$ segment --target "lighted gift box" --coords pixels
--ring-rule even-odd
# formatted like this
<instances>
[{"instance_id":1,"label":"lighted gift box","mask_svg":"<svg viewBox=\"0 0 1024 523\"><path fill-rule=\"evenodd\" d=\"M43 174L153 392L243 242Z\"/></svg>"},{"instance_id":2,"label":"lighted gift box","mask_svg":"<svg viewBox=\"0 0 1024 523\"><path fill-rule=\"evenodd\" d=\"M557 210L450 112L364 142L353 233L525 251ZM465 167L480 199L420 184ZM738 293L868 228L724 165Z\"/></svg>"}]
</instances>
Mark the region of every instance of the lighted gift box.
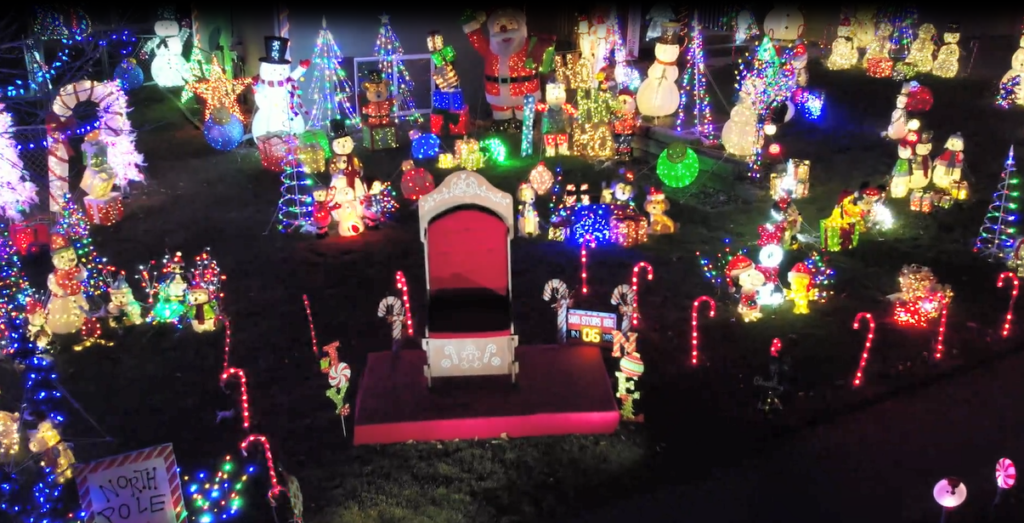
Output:
<instances>
[{"instance_id":1,"label":"lighted gift box","mask_svg":"<svg viewBox=\"0 0 1024 523\"><path fill-rule=\"evenodd\" d=\"M645 243L647 240L647 234L648 224L647 219L640 215L633 213L617 213L611 219L611 229L612 241L623 247L631 247Z\"/></svg>"},{"instance_id":2,"label":"lighted gift box","mask_svg":"<svg viewBox=\"0 0 1024 523\"><path fill-rule=\"evenodd\" d=\"M454 155L450 153L442 153L438 155L438 167L442 169L454 169L458 164L458 163Z\"/></svg>"},{"instance_id":3,"label":"lighted gift box","mask_svg":"<svg viewBox=\"0 0 1024 523\"><path fill-rule=\"evenodd\" d=\"M308 143L303 145L299 145L297 151L297 158L302 165L306 173L313 174L324 172L326 168L326 156L323 148L317 143Z\"/></svg>"},{"instance_id":4,"label":"lighted gift box","mask_svg":"<svg viewBox=\"0 0 1024 523\"><path fill-rule=\"evenodd\" d=\"M465 136L467 133L467 129L469 118L469 106L463 105L461 110L455 113L445 110L438 112L431 112L430 119L431 133L439 135L447 134L451 136Z\"/></svg>"},{"instance_id":5,"label":"lighted gift box","mask_svg":"<svg viewBox=\"0 0 1024 523\"><path fill-rule=\"evenodd\" d=\"M397 147L396 131L394 126L364 126L363 136L364 140L364 146L371 150L379 150L393 148Z\"/></svg>"},{"instance_id":6,"label":"lighted gift box","mask_svg":"<svg viewBox=\"0 0 1024 523\"><path fill-rule=\"evenodd\" d=\"M84 197L84 201L86 218L93 224L98 225L110 225L119 222L123 217L122 195L116 192L112 192L101 198Z\"/></svg>"},{"instance_id":7,"label":"lighted gift box","mask_svg":"<svg viewBox=\"0 0 1024 523\"><path fill-rule=\"evenodd\" d=\"M810 164L810 160L790 159L787 164L789 172L795 181L792 198L799 199L807 197L809 193L809 184Z\"/></svg>"},{"instance_id":8,"label":"lighted gift box","mask_svg":"<svg viewBox=\"0 0 1024 523\"><path fill-rule=\"evenodd\" d=\"M459 160L459 164L466 170L475 171L481 169L485 164L485 156L483 152L479 151L469 151L462 154Z\"/></svg>"},{"instance_id":9,"label":"lighted gift box","mask_svg":"<svg viewBox=\"0 0 1024 523\"><path fill-rule=\"evenodd\" d=\"M969 187L967 181L958 180L950 182L950 193L953 198L957 200L967 200L969 196Z\"/></svg>"},{"instance_id":10,"label":"lighted gift box","mask_svg":"<svg viewBox=\"0 0 1024 523\"><path fill-rule=\"evenodd\" d=\"M43 218L16 223L11 224L11 236L17 249L21 255L26 255L30 252L34 252L43 246L49 245L50 239L49 228Z\"/></svg>"},{"instance_id":11,"label":"lighted gift box","mask_svg":"<svg viewBox=\"0 0 1024 523\"><path fill-rule=\"evenodd\" d=\"M548 230L548 237L550 240L557 241L561 242L565 240L566 228L564 227L551 226Z\"/></svg>"},{"instance_id":12,"label":"lighted gift box","mask_svg":"<svg viewBox=\"0 0 1024 523\"><path fill-rule=\"evenodd\" d=\"M938 207L946 209L951 207L955 201L953 197L949 194L944 192L939 191L935 191L932 195L932 199L933 205L937 205Z\"/></svg>"},{"instance_id":13,"label":"lighted gift box","mask_svg":"<svg viewBox=\"0 0 1024 523\"><path fill-rule=\"evenodd\" d=\"M870 76L878 78L888 78L892 76L893 70L893 62L890 58L883 57L868 58L866 65L867 73Z\"/></svg>"},{"instance_id":14,"label":"lighted gift box","mask_svg":"<svg viewBox=\"0 0 1024 523\"><path fill-rule=\"evenodd\" d=\"M921 212L927 214L933 212L933 193L918 189L913 191L910 198L910 210L917 212Z\"/></svg>"},{"instance_id":15,"label":"lighted gift box","mask_svg":"<svg viewBox=\"0 0 1024 523\"><path fill-rule=\"evenodd\" d=\"M262 165L267 169L277 172L283 172L287 170L292 163L297 163L295 156L296 156L298 145L298 141L296 137L292 135L280 134L271 134L257 138L257 143Z\"/></svg>"},{"instance_id":16,"label":"lighted gift box","mask_svg":"<svg viewBox=\"0 0 1024 523\"><path fill-rule=\"evenodd\" d=\"M849 222L837 221L830 218L821 220L820 224L821 228L820 236L822 240L822 248L827 251L835 252L843 250L845 248L852 248L857 246L859 239L859 232L855 223Z\"/></svg>"},{"instance_id":17,"label":"lighted gift box","mask_svg":"<svg viewBox=\"0 0 1024 523\"><path fill-rule=\"evenodd\" d=\"M457 110L461 110L465 105L461 88L450 91L437 90L433 90L432 97L432 108L435 109L448 111L453 109Z\"/></svg>"}]
</instances>

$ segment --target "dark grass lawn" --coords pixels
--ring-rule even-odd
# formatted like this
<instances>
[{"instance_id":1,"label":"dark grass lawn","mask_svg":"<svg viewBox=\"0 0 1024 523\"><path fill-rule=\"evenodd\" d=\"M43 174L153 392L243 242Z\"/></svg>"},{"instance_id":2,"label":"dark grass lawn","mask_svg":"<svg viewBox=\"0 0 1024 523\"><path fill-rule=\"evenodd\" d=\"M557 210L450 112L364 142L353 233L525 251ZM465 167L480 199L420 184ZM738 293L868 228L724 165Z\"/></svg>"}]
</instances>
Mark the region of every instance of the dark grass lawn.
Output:
<instances>
[{"instance_id":1,"label":"dark grass lawn","mask_svg":"<svg viewBox=\"0 0 1024 523\"><path fill-rule=\"evenodd\" d=\"M340 354L358 373L368 352L389 349L388 329L375 315L379 299L392 292L394 272L402 269L410 282L413 318L425 309L423 257L415 213L405 209L397 225L354 238L321 241L267 231L278 201L279 176L262 170L254 148L221 155L213 151L166 96L149 88L134 94L132 118L148 163L149 185L135 192L123 223L94 231L98 248L116 266L130 270L171 250L192 256L208 245L227 275L224 309L233 325L232 364L247 372L254 431L269 436L277 462L302 482L309 521L532 521L592 510L608 500L663 484L699 481L715 468L743 462L790 430L837 415L938 374L990 358L1005 346L992 336L1005 311L1007 293L994 287L1000 267L977 260L970 250L1010 144L1019 136L1024 115L994 108L989 80L922 79L935 93L936 107L922 119L935 132L936 156L949 133L963 132L973 201L929 216L910 213L904 200L893 203L898 225L890 232L863 235L858 249L830 257L837 274L836 297L805 316L792 316L788 303L755 324L739 323L725 301L714 320L702 320L702 365L689 367L690 304L695 297L714 291L699 269L695 251L714 251L726 237L740 244L756 239L756 227L769 218L769 200L710 211L683 203L669 211L682 230L636 249L597 248L589 258L591 296L577 306L606 311L613 287L629 282L632 266L643 259L655 266L655 280L641 283L643 327L639 343L648 370L641 381L644 427L625 426L613 436L433 443L351 448L325 392L326 382L312 353L301 295L309 294L320 342L341 341ZM100 436L81 415L72 415L66 433L82 461L172 441L183 471L212 467L219 456L235 450L243 435L236 420L216 424L216 411L232 408L235 400L217 385L223 357L223 336L145 327L126 332L115 345L59 355L62 383L114 442L89 442ZM854 189L864 180L881 183L896 161L895 145L880 139L900 87L896 82L870 79L857 71L830 73L812 64L811 86L827 90L826 112L821 122L794 121L781 127L777 136L788 156L812 160L811 197L798 203L808 224L816 229L844 188ZM881 320L865 387L851 392L850 380L859 359L862 336L850 328L855 313L867 310L882 320L889 312L884 296L898 291L897 272L910 262L929 266L955 290L944 362L929 363L933 333L898 330ZM539 294L548 278L578 284L578 250L558 243L517 239L513 243L513 291L517 328L523 344L546 343L554 339L554 316ZM771 338L780 337L792 366L782 412L767 422L754 408L760 396L752 378L766 373ZM368 177L394 179L406 151L362 152ZM481 170L500 188L512 192L533 164ZM262 485L252 486L245 521L272 520ZM613 174L567 159L563 170L598 183ZM39 273L49 269L46 257L26 261ZM652 183L653 172L645 171L640 183ZM728 95L731 82L718 84ZM716 111L728 114L716 99Z\"/></svg>"}]
</instances>

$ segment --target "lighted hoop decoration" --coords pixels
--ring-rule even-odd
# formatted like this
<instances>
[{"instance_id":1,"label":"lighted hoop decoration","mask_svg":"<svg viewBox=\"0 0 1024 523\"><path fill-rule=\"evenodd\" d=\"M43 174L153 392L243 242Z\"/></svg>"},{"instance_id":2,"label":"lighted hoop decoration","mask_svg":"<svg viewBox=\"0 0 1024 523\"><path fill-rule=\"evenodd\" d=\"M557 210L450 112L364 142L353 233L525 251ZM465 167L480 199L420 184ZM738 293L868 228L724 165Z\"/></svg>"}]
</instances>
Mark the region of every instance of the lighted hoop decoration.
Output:
<instances>
[{"instance_id":1,"label":"lighted hoop decoration","mask_svg":"<svg viewBox=\"0 0 1024 523\"><path fill-rule=\"evenodd\" d=\"M692 365L696 365L698 356L698 316L700 304L705 302L709 304L709 312L708 316L712 318L715 316L716 304L714 300L708 296L701 296L694 300L691 310L691 338L692 350L691 359Z\"/></svg>"},{"instance_id":2,"label":"lighted hoop decoration","mask_svg":"<svg viewBox=\"0 0 1024 523\"><path fill-rule=\"evenodd\" d=\"M853 325L853 329L858 330L860 329L862 319L866 320L868 327L868 332L865 339L863 350L859 365L854 378L853 386L858 387L862 382L863 378L863 374L872 344L875 330L875 323L871 314L864 312L860 312L855 318Z\"/></svg>"},{"instance_id":3,"label":"lighted hoop decoration","mask_svg":"<svg viewBox=\"0 0 1024 523\"><path fill-rule=\"evenodd\" d=\"M997 463L995 470L995 477L998 488L1003 489L1011 489L1015 483L1016 474L1014 462L1007 458L1002 458Z\"/></svg>"},{"instance_id":4,"label":"lighted hoop decoration","mask_svg":"<svg viewBox=\"0 0 1024 523\"><path fill-rule=\"evenodd\" d=\"M1002 289L1005 280L1009 279L1013 285L1010 301L1002 330L1002 337L1007 338L1009 334L1012 322L1013 314L1015 303L1019 293L1019 280L1016 274L1009 272L1004 272L999 275L997 282L997 287Z\"/></svg>"}]
</instances>

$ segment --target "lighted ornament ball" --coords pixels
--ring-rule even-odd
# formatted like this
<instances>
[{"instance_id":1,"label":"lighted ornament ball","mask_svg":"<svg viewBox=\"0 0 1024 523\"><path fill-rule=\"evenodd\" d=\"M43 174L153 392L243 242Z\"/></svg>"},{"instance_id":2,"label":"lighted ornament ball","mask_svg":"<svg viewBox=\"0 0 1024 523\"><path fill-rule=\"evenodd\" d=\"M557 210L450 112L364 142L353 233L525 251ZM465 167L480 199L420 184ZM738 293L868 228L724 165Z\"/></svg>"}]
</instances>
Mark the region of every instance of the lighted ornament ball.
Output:
<instances>
[{"instance_id":1,"label":"lighted ornament ball","mask_svg":"<svg viewBox=\"0 0 1024 523\"><path fill-rule=\"evenodd\" d=\"M439 154L441 143L439 138L433 134L419 134L412 139L412 156L416 159L421 159L436 158Z\"/></svg>"},{"instance_id":2,"label":"lighted ornament ball","mask_svg":"<svg viewBox=\"0 0 1024 523\"><path fill-rule=\"evenodd\" d=\"M931 90L927 87L916 83L911 89L907 99L906 110L909 112L926 112L930 110L934 102L934 98Z\"/></svg>"},{"instance_id":3,"label":"lighted ornament ball","mask_svg":"<svg viewBox=\"0 0 1024 523\"><path fill-rule=\"evenodd\" d=\"M644 364L638 352L634 352L623 357L620 362L620 371L628 377L636 379L642 375L644 371Z\"/></svg>"},{"instance_id":4,"label":"lighted ornament ball","mask_svg":"<svg viewBox=\"0 0 1024 523\"><path fill-rule=\"evenodd\" d=\"M240 119L225 108L220 107L213 110L209 119L205 124L203 130L204 135L207 141L211 146L220 151L229 151L234 149L240 144L245 133L243 124Z\"/></svg>"},{"instance_id":5,"label":"lighted ornament ball","mask_svg":"<svg viewBox=\"0 0 1024 523\"><path fill-rule=\"evenodd\" d=\"M676 142L664 150L659 157L656 165L657 175L666 186L674 188L684 188L693 182L699 173L699 160L696 153L684 143Z\"/></svg>"},{"instance_id":6,"label":"lighted ornament ball","mask_svg":"<svg viewBox=\"0 0 1024 523\"><path fill-rule=\"evenodd\" d=\"M144 73L137 63L134 59L125 59L115 69L113 75L114 79L117 80L123 91L129 91L134 90L140 87L144 84Z\"/></svg>"}]
</instances>

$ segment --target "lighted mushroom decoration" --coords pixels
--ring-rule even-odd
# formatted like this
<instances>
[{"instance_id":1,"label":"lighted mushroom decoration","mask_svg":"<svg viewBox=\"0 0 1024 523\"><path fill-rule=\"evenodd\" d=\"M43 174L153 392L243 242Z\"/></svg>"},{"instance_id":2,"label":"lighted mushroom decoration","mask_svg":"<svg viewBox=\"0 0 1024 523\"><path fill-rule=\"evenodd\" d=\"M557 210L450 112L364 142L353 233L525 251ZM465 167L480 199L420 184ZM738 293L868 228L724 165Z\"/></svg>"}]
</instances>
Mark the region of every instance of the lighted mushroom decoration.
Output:
<instances>
[{"instance_id":1,"label":"lighted mushroom decoration","mask_svg":"<svg viewBox=\"0 0 1024 523\"><path fill-rule=\"evenodd\" d=\"M657 161L656 168L658 176L665 185L674 188L684 188L693 182L699 173L699 160L696 153L684 143L675 142L663 151Z\"/></svg>"},{"instance_id":2,"label":"lighted mushroom decoration","mask_svg":"<svg viewBox=\"0 0 1024 523\"><path fill-rule=\"evenodd\" d=\"M402 165L403 174L401 182L402 193L405 198L412 200L417 200L423 196L433 191L435 187L434 179L430 173L425 169L421 167L416 167L414 162L406 160Z\"/></svg>"}]
</instances>

